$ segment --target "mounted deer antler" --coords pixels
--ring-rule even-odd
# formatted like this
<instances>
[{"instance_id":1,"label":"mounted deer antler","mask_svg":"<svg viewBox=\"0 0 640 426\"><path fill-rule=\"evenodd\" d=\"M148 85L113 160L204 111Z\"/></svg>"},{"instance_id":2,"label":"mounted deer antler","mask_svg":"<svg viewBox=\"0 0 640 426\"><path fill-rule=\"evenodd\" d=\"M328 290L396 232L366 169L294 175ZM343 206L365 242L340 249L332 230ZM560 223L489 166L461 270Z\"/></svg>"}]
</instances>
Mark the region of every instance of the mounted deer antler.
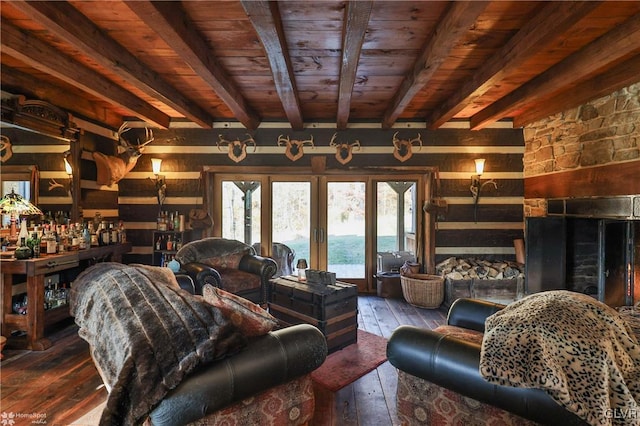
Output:
<instances>
[{"instance_id":1,"label":"mounted deer antler","mask_svg":"<svg viewBox=\"0 0 640 426\"><path fill-rule=\"evenodd\" d=\"M13 155L12 146L10 139L6 136L4 135L0 135L0 162L4 162L10 159Z\"/></svg>"},{"instance_id":2,"label":"mounted deer antler","mask_svg":"<svg viewBox=\"0 0 640 426\"><path fill-rule=\"evenodd\" d=\"M352 144L346 143L339 143L335 142L337 134L336 132L332 137L330 142L330 146L336 148L336 152L335 157L339 163L344 165L352 160L352 152L354 147L359 149L361 145L360 144L359 140L355 140Z\"/></svg>"},{"instance_id":3,"label":"mounted deer antler","mask_svg":"<svg viewBox=\"0 0 640 426\"><path fill-rule=\"evenodd\" d=\"M277 141L278 146L286 145L286 149L285 154L291 161L295 161L301 158L304 154L303 150L303 146L308 145L315 148L313 140L313 136L307 140L291 140L288 135L285 139L281 134Z\"/></svg>"},{"instance_id":4,"label":"mounted deer antler","mask_svg":"<svg viewBox=\"0 0 640 426\"><path fill-rule=\"evenodd\" d=\"M133 169L142 153L144 147L154 140L153 131L145 126L145 140L134 145L123 138L123 134L131 129L125 121L118 130L117 134L120 145L118 148L119 154L116 156L106 155L99 152L93 152L92 154L96 163L97 171L97 175L96 184L110 186L120 181L127 173Z\"/></svg>"},{"instance_id":5,"label":"mounted deer antler","mask_svg":"<svg viewBox=\"0 0 640 426\"><path fill-rule=\"evenodd\" d=\"M408 160L412 155L412 147L415 143L419 143L421 149L422 143L420 132L416 138L409 140L401 140L397 138L398 131L393 136L392 143L394 147L394 151L393 154L395 158L402 162Z\"/></svg>"},{"instance_id":6,"label":"mounted deer antler","mask_svg":"<svg viewBox=\"0 0 640 426\"><path fill-rule=\"evenodd\" d=\"M222 135L219 135L219 140L217 143L218 149L221 150L221 145L228 145L228 155L230 159L237 163L243 160L246 156L246 144L252 144L255 152L256 148L256 144L254 140L251 135L247 134L248 138L241 142L237 137L235 140L231 141L224 139Z\"/></svg>"},{"instance_id":7,"label":"mounted deer antler","mask_svg":"<svg viewBox=\"0 0 640 426\"><path fill-rule=\"evenodd\" d=\"M54 179L50 179L49 182L48 192L49 191L51 191L56 188L61 188L67 191L67 187L63 184L59 183Z\"/></svg>"}]
</instances>

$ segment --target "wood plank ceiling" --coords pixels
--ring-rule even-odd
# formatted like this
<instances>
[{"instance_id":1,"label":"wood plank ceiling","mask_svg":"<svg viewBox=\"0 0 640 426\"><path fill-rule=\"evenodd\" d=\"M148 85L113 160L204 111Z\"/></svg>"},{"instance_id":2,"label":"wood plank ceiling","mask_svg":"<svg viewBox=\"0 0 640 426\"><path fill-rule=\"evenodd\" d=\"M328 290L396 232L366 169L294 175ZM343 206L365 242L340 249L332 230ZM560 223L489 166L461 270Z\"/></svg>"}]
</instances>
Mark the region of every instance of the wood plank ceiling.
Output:
<instances>
[{"instance_id":1,"label":"wood plank ceiling","mask_svg":"<svg viewBox=\"0 0 640 426\"><path fill-rule=\"evenodd\" d=\"M186 121L208 129L218 122L237 121L251 131L265 121L285 121L297 130L312 122L328 122L343 130L354 122L379 123L384 129L418 119L434 130L450 120L468 120L472 129L480 129L498 120L512 120L515 126L521 126L640 81L640 2L508 1L471 2L407 1L165 1L1 1L1 75L3 91L46 100L82 117L116 127L126 119L139 119L163 128Z\"/></svg>"}]
</instances>

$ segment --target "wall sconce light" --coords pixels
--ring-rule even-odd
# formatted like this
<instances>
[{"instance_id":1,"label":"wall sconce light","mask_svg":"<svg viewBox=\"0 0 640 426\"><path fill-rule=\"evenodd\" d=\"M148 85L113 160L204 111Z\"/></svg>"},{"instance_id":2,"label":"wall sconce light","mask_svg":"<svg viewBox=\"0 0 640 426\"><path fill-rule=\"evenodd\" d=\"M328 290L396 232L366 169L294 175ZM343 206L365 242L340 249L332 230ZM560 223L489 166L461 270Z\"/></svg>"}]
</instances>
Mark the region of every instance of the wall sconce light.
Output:
<instances>
[{"instance_id":1,"label":"wall sconce light","mask_svg":"<svg viewBox=\"0 0 640 426\"><path fill-rule=\"evenodd\" d=\"M470 190L473 198L474 204L474 218L477 223L477 206L481 191L483 187L489 184L493 185L496 190L497 188L497 183L492 179L481 182L481 177L484 171L485 160L484 158L474 159L476 171L476 174L471 176L471 183Z\"/></svg>"},{"instance_id":2,"label":"wall sconce light","mask_svg":"<svg viewBox=\"0 0 640 426\"><path fill-rule=\"evenodd\" d=\"M155 185L157 199L161 211L166 197L166 183L165 176L161 175L160 174L162 159L156 158L151 158L152 166L152 170L154 175L154 179L152 179Z\"/></svg>"},{"instance_id":3,"label":"wall sconce light","mask_svg":"<svg viewBox=\"0 0 640 426\"><path fill-rule=\"evenodd\" d=\"M73 170L70 163L69 162L65 156L64 161L65 171L69 177L69 179L72 179L73 175Z\"/></svg>"}]
</instances>

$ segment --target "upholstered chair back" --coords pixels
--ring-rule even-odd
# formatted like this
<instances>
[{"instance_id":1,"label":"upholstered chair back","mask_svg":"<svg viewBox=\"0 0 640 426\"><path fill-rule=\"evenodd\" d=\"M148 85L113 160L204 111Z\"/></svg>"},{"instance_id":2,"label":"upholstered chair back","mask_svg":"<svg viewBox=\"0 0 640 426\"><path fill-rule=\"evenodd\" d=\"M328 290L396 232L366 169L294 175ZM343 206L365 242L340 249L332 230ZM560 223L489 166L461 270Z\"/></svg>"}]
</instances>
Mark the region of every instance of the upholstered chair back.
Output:
<instances>
[{"instance_id":1,"label":"upholstered chair back","mask_svg":"<svg viewBox=\"0 0 640 426\"><path fill-rule=\"evenodd\" d=\"M217 269L238 269L242 257L247 254L255 255L256 253L253 247L240 241L216 237L210 237L191 242L186 244L180 249L176 255L176 259L182 264L187 264L193 262L203 263Z\"/></svg>"}]
</instances>

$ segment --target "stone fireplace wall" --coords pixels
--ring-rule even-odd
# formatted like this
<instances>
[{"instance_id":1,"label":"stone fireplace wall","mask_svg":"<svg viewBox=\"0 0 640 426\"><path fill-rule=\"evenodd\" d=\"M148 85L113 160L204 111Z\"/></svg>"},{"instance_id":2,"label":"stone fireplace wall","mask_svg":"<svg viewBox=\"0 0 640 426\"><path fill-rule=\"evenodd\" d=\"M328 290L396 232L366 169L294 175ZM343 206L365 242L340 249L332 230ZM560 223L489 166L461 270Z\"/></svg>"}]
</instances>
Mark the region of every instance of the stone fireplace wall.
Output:
<instances>
[{"instance_id":1,"label":"stone fireplace wall","mask_svg":"<svg viewBox=\"0 0 640 426\"><path fill-rule=\"evenodd\" d=\"M525 150L523 158L525 185L525 196L524 213L525 217L536 216L544 216L546 212L546 197L527 198L527 181L539 176L554 177L564 180L571 179L571 171L632 162L640 160L640 83L636 83L609 95L592 101L577 108L565 111L524 127ZM612 194L584 194L585 188L581 188L580 196ZM632 190L626 194L638 193Z\"/></svg>"}]
</instances>

